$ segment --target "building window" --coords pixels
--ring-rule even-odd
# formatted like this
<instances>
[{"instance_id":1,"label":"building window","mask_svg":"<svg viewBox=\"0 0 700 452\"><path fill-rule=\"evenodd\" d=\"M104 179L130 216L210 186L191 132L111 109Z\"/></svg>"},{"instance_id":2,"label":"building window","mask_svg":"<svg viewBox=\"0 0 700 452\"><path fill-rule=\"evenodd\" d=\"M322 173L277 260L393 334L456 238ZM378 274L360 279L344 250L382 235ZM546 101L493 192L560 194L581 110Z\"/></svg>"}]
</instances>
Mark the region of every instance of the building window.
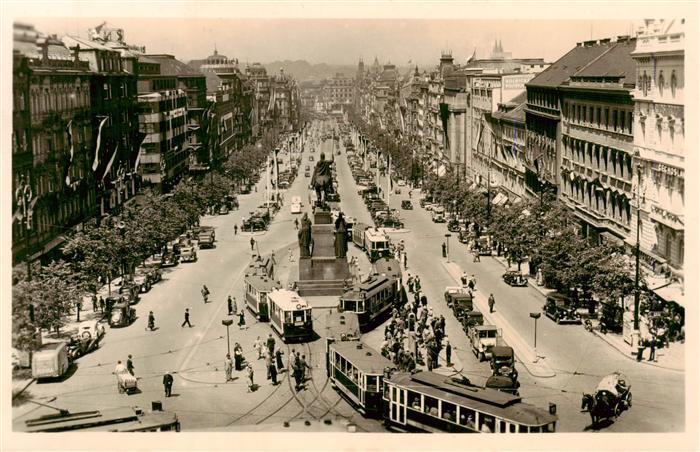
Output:
<instances>
[{"instance_id":1,"label":"building window","mask_svg":"<svg viewBox=\"0 0 700 452\"><path fill-rule=\"evenodd\" d=\"M675 70L673 70L671 75L670 86L672 98L675 98L677 85L677 79L676 75Z\"/></svg>"}]
</instances>

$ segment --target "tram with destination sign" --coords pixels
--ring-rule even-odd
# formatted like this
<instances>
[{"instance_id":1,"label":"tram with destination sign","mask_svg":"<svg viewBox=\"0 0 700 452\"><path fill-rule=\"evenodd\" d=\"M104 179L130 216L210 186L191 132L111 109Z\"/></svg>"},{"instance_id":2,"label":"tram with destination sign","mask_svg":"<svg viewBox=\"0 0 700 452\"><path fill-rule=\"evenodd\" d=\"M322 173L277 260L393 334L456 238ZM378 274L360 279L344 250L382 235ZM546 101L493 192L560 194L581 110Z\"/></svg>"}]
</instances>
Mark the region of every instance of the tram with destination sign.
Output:
<instances>
[{"instance_id":1,"label":"tram with destination sign","mask_svg":"<svg viewBox=\"0 0 700 452\"><path fill-rule=\"evenodd\" d=\"M271 328L277 332L284 342L300 341L310 340L314 333L313 328L312 309L308 304L297 292L285 289L277 289L267 294Z\"/></svg>"}]
</instances>

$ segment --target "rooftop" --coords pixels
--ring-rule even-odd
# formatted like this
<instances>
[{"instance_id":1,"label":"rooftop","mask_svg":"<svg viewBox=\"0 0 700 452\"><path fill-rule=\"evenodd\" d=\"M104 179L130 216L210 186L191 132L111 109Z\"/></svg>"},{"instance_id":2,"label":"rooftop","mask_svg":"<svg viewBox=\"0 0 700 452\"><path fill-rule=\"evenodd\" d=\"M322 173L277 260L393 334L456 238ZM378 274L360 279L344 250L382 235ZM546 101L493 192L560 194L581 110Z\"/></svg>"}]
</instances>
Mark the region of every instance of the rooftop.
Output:
<instances>
[{"instance_id":1,"label":"rooftop","mask_svg":"<svg viewBox=\"0 0 700 452\"><path fill-rule=\"evenodd\" d=\"M173 55L165 54L149 54L145 57L160 64L160 75L169 75L181 77L190 77L194 76L199 77L203 77L203 75L195 70L190 66L176 59Z\"/></svg>"},{"instance_id":2,"label":"rooftop","mask_svg":"<svg viewBox=\"0 0 700 452\"><path fill-rule=\"evenodd\" d=\"M605 39L598 41L588 41L584 43L577 43L577 46L572 49L527 83L527 87L549 87L553 88L558 86L569 78L569 77L582 69L592 61L600 56L605 52L611 49L615 44L610 42L610 40Z\"/></svg>"},{"instance_id":3,"label":"rooftop","mask_svg":"<svg viewBox=\"0 0 700 452\"><path fill-rule=\"evenodd\" d=\"M594 59L580 70L571 75L574 77L620 77L623 84L635 84L636 76L636 63L631 54L635 50L636 39L632 38L626 39L620 38L605 52Z\"/></svg>"}]
</instances>

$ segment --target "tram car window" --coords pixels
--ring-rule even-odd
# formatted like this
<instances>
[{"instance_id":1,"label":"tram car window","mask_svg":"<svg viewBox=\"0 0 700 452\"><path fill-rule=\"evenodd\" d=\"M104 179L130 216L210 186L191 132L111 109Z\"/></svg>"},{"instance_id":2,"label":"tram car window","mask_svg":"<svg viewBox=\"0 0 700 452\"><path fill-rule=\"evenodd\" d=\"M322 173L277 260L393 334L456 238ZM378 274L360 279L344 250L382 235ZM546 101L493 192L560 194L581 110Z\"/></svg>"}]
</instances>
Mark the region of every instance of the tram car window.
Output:
<instances>
[{"instance_id":1,"label":"tram car window","mask_svg":"<svg viewBox=\"0 0 700 452\"><path fill-rule=\"evenodd\" d=\"M270 325L279 335L285 342L310 340L313 336L312 308L308 304L297 292L285 289L277 289L268 294L268 300L270 315Z\"/></svg>"}]
</instances>

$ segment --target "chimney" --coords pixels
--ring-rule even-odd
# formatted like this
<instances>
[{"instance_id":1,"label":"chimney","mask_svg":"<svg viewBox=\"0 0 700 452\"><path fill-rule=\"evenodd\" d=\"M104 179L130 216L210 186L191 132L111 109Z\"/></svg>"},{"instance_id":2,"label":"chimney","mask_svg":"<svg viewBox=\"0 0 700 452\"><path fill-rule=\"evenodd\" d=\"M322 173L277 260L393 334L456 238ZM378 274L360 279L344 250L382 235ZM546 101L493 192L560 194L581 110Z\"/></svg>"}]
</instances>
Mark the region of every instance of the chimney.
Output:
<instances>
[{"instance_id":1,"label":"chimney","mask_svg":"<svg viewBox=\"0 0 700 452\"><path fill-rule=\"evenodd\" d=\"M617 41L620 42L625 42L629 40L630 38L630 36L628 35L620 35L618 36L617 37Z\"/></svg>"},{"instance_id":2,"label":"chimney","mask_svg":"<svg viewBox=\"0 0 700 452\"><path fill-rule=\"evenodd\" d=\"M41 47L42 60L42 64L48 64L49 60L49 56L48 49L49 45L48 38L46 38L43 42L39 44L40 49Z\"/></svg>"},{"instance_id":3,"label":"chimney","mask_svg":"<svg viewBox=\"0 0 700 452\"><path fill-rule=\"evenodd\" d=\"M599 40L599 44L603 45L606 44L610 43L611 39L609 38L604 38L606 39L601 39Z\"/></svg>"}]
</instances>

